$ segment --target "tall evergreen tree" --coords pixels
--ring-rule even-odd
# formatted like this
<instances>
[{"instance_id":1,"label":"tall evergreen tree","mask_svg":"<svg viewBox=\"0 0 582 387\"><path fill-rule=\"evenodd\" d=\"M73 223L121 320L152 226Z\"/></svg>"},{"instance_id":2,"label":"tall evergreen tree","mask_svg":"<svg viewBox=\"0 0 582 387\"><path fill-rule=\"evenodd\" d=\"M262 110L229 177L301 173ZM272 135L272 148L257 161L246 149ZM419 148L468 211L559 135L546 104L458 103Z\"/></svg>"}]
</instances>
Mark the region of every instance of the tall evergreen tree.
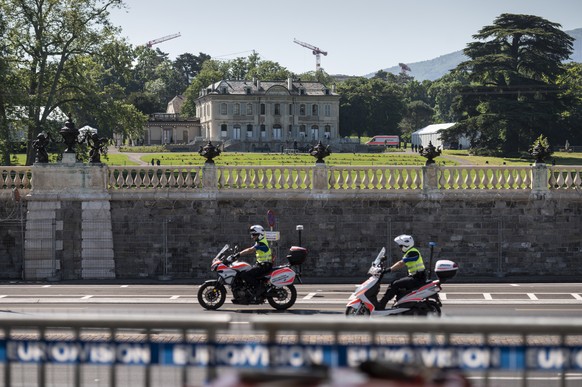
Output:
<instances>
[{"instance_id":1,"label":"tall evergreen tree","mask_svg":"<svg viewBox=\"0 0 582 387\"><path fill-rule=\"evenodd\" d=\"M463 90L463 101L457 105L463 108L464 119L459 123L457 130L475 139L476 146L500 151L505 154L509 154L525 150L542 133L551 138L551 132L557 129L556 124L564 107L556 86L556 79L565 71L562 62L571 56L574 39L561 30L559 24L531 15L503 14L495 19L494 24L483 28L473 37L479 41L468 44L464 52L470 59L460 64L457 69L468 72L471 85Z\"/></svg>"}]
</instances>

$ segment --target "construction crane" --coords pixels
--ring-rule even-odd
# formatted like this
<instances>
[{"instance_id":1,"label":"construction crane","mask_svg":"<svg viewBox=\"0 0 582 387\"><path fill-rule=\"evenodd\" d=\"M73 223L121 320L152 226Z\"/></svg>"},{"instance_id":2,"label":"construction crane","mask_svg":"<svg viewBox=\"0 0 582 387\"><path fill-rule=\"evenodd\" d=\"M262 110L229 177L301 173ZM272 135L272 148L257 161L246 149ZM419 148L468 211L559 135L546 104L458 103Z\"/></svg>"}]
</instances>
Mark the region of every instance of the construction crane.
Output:
<instances>
[{"instance_id":1,"label":"construction crane","mask_svg":"<svg viewBox=\"0 0 582 387\"><path fill-rule=\"evenodd\" d=\"M154 45L157 44L176 38L181 36L180 32L179 33L169 35L156 39L149 41L144 45L149 48L150 48Z\"/></svg>"},{"instance_id":2,"label":"construction crane","mask_svg":"<svg viewBox=\"0 0 582 387\"><path fill-rule=\"evenodd\" d=\"M322 54L327 57L327 52L320 49L319 48L307 43L294 39L294 43L296 43L311 50L312 50L312 52L316 57L316 72L320 72L320 54Z\"/></svg>"}]
</instances>

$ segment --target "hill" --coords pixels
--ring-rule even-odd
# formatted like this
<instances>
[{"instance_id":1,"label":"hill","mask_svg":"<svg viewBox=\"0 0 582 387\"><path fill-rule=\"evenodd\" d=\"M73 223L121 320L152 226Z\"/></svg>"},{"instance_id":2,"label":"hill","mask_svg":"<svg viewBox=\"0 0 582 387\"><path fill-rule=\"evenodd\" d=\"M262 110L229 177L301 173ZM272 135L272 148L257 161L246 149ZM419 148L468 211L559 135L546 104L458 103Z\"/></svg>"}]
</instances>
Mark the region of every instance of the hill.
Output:
<instances>
[{"instance_id":1,"label":"hill","mask_svg":"<svg viewBox=\"0 0 582 387\"><path fill-rule=\"evenodd\" d=\"M440 78L467 58L461 49L452 53L446 54L433 59L420 62L410 63L407 64L411 70L409 74L419 81L428 80L435 80ZM571 60L575 62L582 62L582 27L574 30L564 31L575 39L574 46L574 51ZM393 67L383 69L384 71L397 74L401 71L400 66L391 66ZM375 75L372 73L364 76L369 78Z\"/></svg>"}]
</instances>

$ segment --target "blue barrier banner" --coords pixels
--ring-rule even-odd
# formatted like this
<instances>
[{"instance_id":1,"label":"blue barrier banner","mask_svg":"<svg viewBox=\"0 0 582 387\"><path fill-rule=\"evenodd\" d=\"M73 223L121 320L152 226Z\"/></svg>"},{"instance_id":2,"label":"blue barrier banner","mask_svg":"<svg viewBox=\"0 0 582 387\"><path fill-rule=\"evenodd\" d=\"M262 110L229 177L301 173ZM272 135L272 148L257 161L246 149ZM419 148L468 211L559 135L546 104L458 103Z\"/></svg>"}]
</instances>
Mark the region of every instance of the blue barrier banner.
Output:
<instances>
[{"instance_id":1,"label":"blue barrier banner","mask_svg":"<svg viewBox=\"0 0 582 387\"><path fill-rule=\"evenodd\" d=\"M582 371L582 346L540 346L476 345L472 346L462 345L338 345L282 344L273 345L245 343L219 343L215 344L185 343L146 343L103 341L68 341L0 340L0 362L38 363L42 362L59 364L76 363L103 365L117 364L130 365L143 365L154 364L172 366L195 366L204 367L210 365L220 366L260 368L272 365L284 367L306 367L313 364L320 364L332 367L355 367L364 361L373 360L405 364L419 364L426 367L445 368L454 368L468 371L489 370L512 371L521 370L552 371Z\"/></svg>"}]
</instances>

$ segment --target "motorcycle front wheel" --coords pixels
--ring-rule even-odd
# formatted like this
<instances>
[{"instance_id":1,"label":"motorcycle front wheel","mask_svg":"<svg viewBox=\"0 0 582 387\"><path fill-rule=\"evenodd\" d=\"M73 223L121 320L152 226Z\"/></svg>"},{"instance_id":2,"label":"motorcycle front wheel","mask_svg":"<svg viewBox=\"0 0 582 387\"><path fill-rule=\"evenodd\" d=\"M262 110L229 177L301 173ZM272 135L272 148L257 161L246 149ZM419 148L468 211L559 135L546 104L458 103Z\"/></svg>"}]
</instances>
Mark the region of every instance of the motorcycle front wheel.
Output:
<instances>
[{"instance_id":1,"label":"motorcycle front wheel","mask_svg":"<svg viewBox=\"0 0 582 387\"><path fill-rule=\"evenodd\" d=\"M364 305L360 304L359 307L355 308L350 306L346 308L345 315L348 316L368 316L370 315L370 311Z\"/></svg>"},{"instance_id":2,"label":"motorcycle front wheel","mask_svg":"<svg viewBox=\"0 0 582 387\"><path fill-rule=\"evenodd\" d=\"M267 300L270 305L277 310L285 310L293 306L296 301L297 295L296 288L292 285L286 285L288 286L276 287L269 290L267 294Z\"/></svg>"},{"instance_id":3,"label":"motorcycle front wheel","mask_svg":"<svg viewBox=\"0 0 582 387\"><path fill-rule=\"evenodd\" d=\"M202 307L208 310L216 310L221 307L224 303L226 298L226 288L221 284L217 281L209 281L201 285L198 291L197 297L198 301Z\"/></svg>"}]
</instances>

